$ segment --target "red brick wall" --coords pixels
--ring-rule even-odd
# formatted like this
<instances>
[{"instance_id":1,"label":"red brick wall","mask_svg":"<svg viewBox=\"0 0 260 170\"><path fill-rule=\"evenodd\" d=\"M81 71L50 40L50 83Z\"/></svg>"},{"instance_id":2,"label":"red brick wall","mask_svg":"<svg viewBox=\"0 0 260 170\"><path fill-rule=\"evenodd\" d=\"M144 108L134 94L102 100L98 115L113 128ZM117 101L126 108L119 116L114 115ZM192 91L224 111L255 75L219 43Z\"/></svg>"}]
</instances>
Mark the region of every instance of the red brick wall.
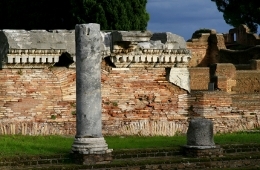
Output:
<instances>
[{"instance_id":1,"label":"red brick wall","mask_svg":"<svg viewBox=\"0 0 260 170\"><path fill-rule=\"evenodd\" d=\"M135 134L140 133L152 133L148 127L141 128L135 127L131 128L130 126L140 126L138 125L133 125L134 121L137 124L150 124L146 126L157 128L156 125L152 125L151 122L156 122L160 121L167 122L173 120L181 114L188 115L187 107L185 96L187 96L187 92L170 83L166 79L166 72L164 68L150 68L146 69L142 68L131 68L129 69L113 69L109 72L103 71L102 80L103 119L106 133L110 134L123 133L131 133ZM114 132L116 128L118 132ZM169 126L166 122L167 126Z\"/></svg>"},{"instance_id":2,"label":"red brick wall","mask_svg":"<svg viewBox=\"0 0 260 170\"><path fill-rule=\"evenodd\" d=\"M211 117L217 116L230 114L232 109L232 99L230 95L226 92L218 91L196 91L198 92L194 92L190 95L195 99L191 104L192 110L200 116Z\"/></svg>"},{"instance_id":3,"label":"red brick wall","mask_svg":"<svg viewBox=\"0 0 260 170\"><path fill-rule=\"evenodd\" d=\"M148 135L152 133L164 135L172 135L177 131L185 130L183 120L187 120L179 115L188 115L187 102L188 96L186 91L170 83L166 79L166 72L164 68L144 69L136 69L132 68L127 70L116 69L112 69L108 67L103 67L102 74L102 105L103 109L102 117L104 134L136 134L140 133ZM45 134L73 134L75 131L75 69L70 69L54 67L49 69L5 69L0 71L0 77L2 81L0 83L1 91L0 114L1 118L0 127L0 133Z\"/></svg>"},{"instance_id":4,"label":"red brick wall","mask_svg":"<svg viewBox=\"0 0 260 170\"><path fill-rule=\"evenodd\" d=\"M166 79L166 72L164 68L146 68L112 69L111 67L103 65L102 74L102 107L103 135L173 135L179 132L186 133L189 116L199 115L214 119L215 125L215 131L234 131L242 129L248 129L260 126L259 117L260 106L256 101L260 101L258 97L254 102L248 101L246 106L239 101L234 103L237 99L230 97L228 93L219 91L211 92L193 92L189 94L184 90L170 83ZM54 134L75 134L75 69L70 69L58 67L59 68L41 69L4 69L0 71L0 134L29 134L33 135ZM192 80L204 88L207 78L203 76L209 70L204 68L196 69L190 68ZM238 125L240 121L244 122L244 126ZM205 82L201 81L199 77L204 78ZM201 114L200 109L204 112Z\"/></svg>"},{"instance_id":5,"label":"red brick wall","mask_svg":"<svg viewBox=\"0 0 260 170\"><path fill-rule=\"evenodd\" d=\"M189 64L190 67L204 67L208 66L209 60L210 60L208 43L206 39L205 42L187 42L187 49L191 50L192 56L190 61Z\"/></svg>"},{"instance_id":6,"label":"red brick wall","mask_svg":"<svg viewBox=\"0 0 260 170\"><path fill-rule=\"evenodd\" d=\"M232 91L234 91L238 93L259 93L260 91L260 71L258 70L237 70L236 73L236 86L232 88Z\"/></svg>"},{"instance_id":7,"label":"red brick wall","mask_svg":"<svg viewBox=\"0 0 260 170\"><path fill-rule=\"evenodd\" d=\"M190 78L190 86L191 90L207 90L208 88L208 83L210 82L210 78L209 69L208 67L197 67L193 68L189 68Z\"/></svg>"},{"instance_id":8,"label":"red brick wall","mask_svg":"<svg viewBox=\"0 0 260 170\"><path fill-rule=\"evenodd\" d=\"M71 103L73 102L63 100L63 93L62 89L64 81L54 74L54 71L47 69L4 69L0 71L0 100L0 115L1 119L0 126L0 133L11 133L34 134L71 133L75 131L70 129L70 127L66 127L64 122L75 121L71 113L73 108ZM63 70L64 77L69 77L70 72ZM53 128L48 128L47 122L48 123L52 124L53 121ZM62 124L62 127L59 127L58 123Z\"/></svg>"}]
</instances>

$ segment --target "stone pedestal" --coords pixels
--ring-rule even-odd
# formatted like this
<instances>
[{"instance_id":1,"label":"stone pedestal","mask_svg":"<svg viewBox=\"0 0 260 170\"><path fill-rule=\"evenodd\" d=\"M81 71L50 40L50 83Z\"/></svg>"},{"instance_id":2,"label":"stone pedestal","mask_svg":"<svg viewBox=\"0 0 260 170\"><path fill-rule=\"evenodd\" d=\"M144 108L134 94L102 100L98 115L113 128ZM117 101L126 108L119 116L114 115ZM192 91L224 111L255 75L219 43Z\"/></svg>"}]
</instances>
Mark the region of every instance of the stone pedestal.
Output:
<instances>
[{"instance_id":1,"label":"stone pedestal","mask_svg":"<svg viewBox=\"0 0 260 170\"><path fill-rule=\"evenodd\" d=\"M76 45L76 130L77 130L74 142L72 146L72 153L77 162L82 164L86 164L107 163L107 161L111 160L111 151L108 147L105 140L102 135L101 108L101 43L102 39L100 31L100 24L83 24L81 25L76 25L75 31Z\"/></svg>"},{"instance_id":2,"label":"stone pedestal","mask_svg":"<svg viewBox=\"0 0 260 170\"><path fill-rule=\"evenodd\" d=\"M203 118L193 118L189 123L189 125L187 133L187 145L183 146L183 152L185 156L200 157L212 157L221 156L223 155L223 151L220 147L215 145L213 137L213 122L210 120Z\"/></svg>"},{"instance_id":3,"label":"stone pedestal","mask_svg":"<svg viewBox=\"0 0 260 170\"><path fill-rule=\"evenodd\" d=\"M223 156L223 149L219 146L215 146L211 148L209 147L194 147L186 145L187 146L183 146L183 152L185 156L192 157L206 157L204 158L213 157L219 157Z\"/></svg>"}]
</instances>

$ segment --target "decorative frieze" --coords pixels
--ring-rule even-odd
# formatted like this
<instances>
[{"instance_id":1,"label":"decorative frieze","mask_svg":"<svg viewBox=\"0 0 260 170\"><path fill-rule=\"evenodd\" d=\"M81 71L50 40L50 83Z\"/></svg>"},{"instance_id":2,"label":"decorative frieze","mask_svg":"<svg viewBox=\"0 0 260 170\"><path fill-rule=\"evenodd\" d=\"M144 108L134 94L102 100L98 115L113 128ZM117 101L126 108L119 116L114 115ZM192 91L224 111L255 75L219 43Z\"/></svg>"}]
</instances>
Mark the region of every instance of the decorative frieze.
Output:
<instances>
[{"instance_id":1,"label":"decorative frieze","mask_svg":"<svg viewBox=\"0 0 260 170\"><path fill-rule=\"evenodd\" d=\"M112 39L112 47L110 59L115 66L120 68L125 67L186 67L191 57L190 50L186 49L185 42L183 38L174 34L168 33L158 33L153 35L148 31L144 32L136 31L131 32L123 31L117 31L111 33Z\"/></svg>"},{"instance_id":2,"label":"decorative frieze","mask_svg":"<svg viewBox=\"0 0 260 170\"><path fill-rule=\"evenodd\" d=\"M102 58L109 57L112 63L119 68L142 67L186 67L191 57L190 51L186 49L185 40L181 37L171 33L157 33L153 34L148 31L116 31L112 32L101 32L102 41L101 46L101 54ZM0 44L0 55L2 68L11 67L17 67L17 65L25 66L32 65L38 65L33 67L39 68L54 64L59 62L59 57L64 53L69 53L74 62L70 67L75 67L75 63L76 59L75 54L75 39L74 30L51 30L53 31L37 30L28 31L22 30L2 30L0 36L1 43Z\"/></svg>"},{"instance_id":3,"label":"decorative frieze","mask_svg":"<svg viewBox=\"0 0 260 170\"><path fill-rule=\"evenodd\" d=\"M54 30L50 31L42 30L33 30L29 31L23 30L2 30L0 33L0 52L1 68L41 68L48 67L55 64L55 63L59 62L60 56L64 53L69 53L72 58L75 58L75 39L74 30Z\"/></svg>"}]
</instances>

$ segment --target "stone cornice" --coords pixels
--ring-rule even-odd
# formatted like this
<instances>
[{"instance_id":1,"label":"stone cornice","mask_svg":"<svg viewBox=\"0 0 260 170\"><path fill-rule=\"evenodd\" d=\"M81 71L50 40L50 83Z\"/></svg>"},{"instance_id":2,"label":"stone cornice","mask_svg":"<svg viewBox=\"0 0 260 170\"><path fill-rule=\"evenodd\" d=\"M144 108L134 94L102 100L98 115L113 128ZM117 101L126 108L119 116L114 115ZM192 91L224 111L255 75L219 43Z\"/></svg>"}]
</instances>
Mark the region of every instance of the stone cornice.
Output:
<instances>
[{"instance_id":1,"label":"stone cornice","mask_svg":"<svg viewBox=\"0 0 260 170\"><path fill-rule=\"evenodd\" d=\"M146 54L140 55L126 55L128 54L121 55L123 54L119 55L111 56L110 59L115 65L115 66L120 68L125 67L134 67L130 65L132 65L135 63L141 63L146 66L153 67L159 66L162 67L167 67L171 66L172 67L179 63L183 64L187 64L190 59L190 55L188 54L178 54L180 55L172 54L167 54L155 55L157 54L149 55L151 54L144 55Z\"/></svg>"},{"instance_id":2,"label":"stone cornice","mask_svg":"<svg viewBox=\"0 0 260 170\"><path fill-rule=\"evenodd\" d=\"M49 54L56 55L54 54L60 55L64 52L66 52L66 49L9 49L8 54L12 54L21 55L26 54L24 55L39 54Z\"/></svg>"}]
</instances>

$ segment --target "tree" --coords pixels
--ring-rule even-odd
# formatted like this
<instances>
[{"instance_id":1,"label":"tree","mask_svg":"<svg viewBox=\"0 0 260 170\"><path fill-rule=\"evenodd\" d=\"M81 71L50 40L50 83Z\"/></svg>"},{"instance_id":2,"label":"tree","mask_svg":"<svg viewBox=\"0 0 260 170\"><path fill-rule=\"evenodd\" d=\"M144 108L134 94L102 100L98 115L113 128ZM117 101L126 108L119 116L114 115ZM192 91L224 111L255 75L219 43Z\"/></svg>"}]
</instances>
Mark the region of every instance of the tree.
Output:
<instances>
[{"instance_id":1,"label":"tree","mask_svg":"<svg viewBox=\"0 0 260 170\"><path fill-rule=\"evenodd\" d=\"M210 0L214 2L215 2L217 7L219 11L223 13L223 16L227 24L229 24L235 27L239 26L240 24L244 24L248 26L250 28L251 32L257 32L258 25L260 24L260 1L258 0L247 0L249 1L243 0Z\"/></svg>"},{"instance_id":2,"label":"tree","mask_svg":"<svg viewBox=\"0 0 260 170\"><path fill-rule=\"evenodd\" d=\"M146 11L146 6L147 0L71 0L74 18L75 17L79 23L87 23L96 22L101 25L101 29L106 30L145 30L147 26L149 19L149 15Z\"/></svg>"},{"instance_id":3,"label":"tree","mask_svg":"<svg viewBox=\"0 0 260 170\"><path fill-rule=\"evenodd\" d=\"M74 20L70 11L71 6L70 4L70 0L36 0L38 1L30 0L0 0L0 29L70 29L75 27L74 22L75 24L75 18Z\"/></svg>"},{"instance_id":4,"label":"tree","mask_svg":"<svg viewBox=\"0 0 260 170\"><path fill-rule=\"evenodd\" d=\"M146 6L147 0L0 0L0 29L28 29L26 30L35 29L74 29L76 24L87 23L98 23L101 25L101 29L106 30L145 30L149 19L149 15L146 11Z\"/></svg>"}]
</instances>

